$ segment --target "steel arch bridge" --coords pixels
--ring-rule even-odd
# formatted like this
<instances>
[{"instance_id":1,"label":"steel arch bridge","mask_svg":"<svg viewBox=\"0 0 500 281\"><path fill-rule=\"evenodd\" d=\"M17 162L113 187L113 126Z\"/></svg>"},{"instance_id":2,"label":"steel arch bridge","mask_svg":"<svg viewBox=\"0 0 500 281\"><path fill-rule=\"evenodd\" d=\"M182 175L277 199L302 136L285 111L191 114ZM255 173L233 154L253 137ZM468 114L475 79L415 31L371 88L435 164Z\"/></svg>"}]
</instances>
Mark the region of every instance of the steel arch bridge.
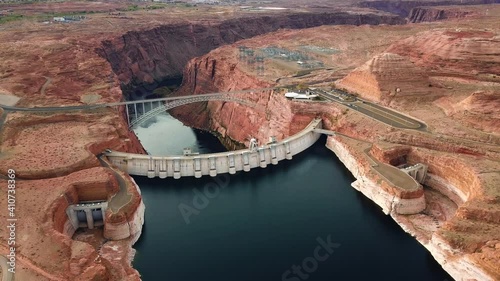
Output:
<instances>
[{"instance_id":1,"label":"steel arch bridge","mask_svg":"<svg viewBox=\"0 0 500 281\"><path fill-rule=\"evenodd\" d=\"M170 100L144 100L125 103L127 116L129 123L129 128L133 128L158 115L176 107L198 102L213 101L219 101L234 102L261 110L256 103L252 102L241 97L236 96L232 94L219 93L221 94L216 94L196 95L180 97Z\"/></svg>"}]
</instances>

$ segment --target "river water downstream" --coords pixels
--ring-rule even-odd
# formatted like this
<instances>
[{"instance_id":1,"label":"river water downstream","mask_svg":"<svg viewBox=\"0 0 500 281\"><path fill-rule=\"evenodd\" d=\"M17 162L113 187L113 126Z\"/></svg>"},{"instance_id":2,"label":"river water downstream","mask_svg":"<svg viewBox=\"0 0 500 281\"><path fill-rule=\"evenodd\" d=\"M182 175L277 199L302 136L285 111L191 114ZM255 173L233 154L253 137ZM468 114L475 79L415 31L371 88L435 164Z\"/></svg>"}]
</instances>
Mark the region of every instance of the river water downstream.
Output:
<instances>
[{"instance_id":1,"label":"river water downstream","mask_svg":"<svg viewBox=\"0 0 500 281\"><path fill-rule=\"evenodd\" d=\"M153 179L135 177L146 205L146 221L141 238L134 247L137 251L133 265L141 273L143 281L227 281L278 281L282 280L339 281L372 280L395 281L453 281L418 242L402 230L390 217L383 214L380 208L349 186L354 178L333 153L324 146L326 138L322 137L316 144L290 161L282 162L276 166L214 178ZM206 133L197 133L168 115L162 115L145 127L137 128L136 132L144 146L151 154L160 155L181 154L184 147L190 147L202 153L224 150L215 137Z\"/></svg>"}]
</instances>

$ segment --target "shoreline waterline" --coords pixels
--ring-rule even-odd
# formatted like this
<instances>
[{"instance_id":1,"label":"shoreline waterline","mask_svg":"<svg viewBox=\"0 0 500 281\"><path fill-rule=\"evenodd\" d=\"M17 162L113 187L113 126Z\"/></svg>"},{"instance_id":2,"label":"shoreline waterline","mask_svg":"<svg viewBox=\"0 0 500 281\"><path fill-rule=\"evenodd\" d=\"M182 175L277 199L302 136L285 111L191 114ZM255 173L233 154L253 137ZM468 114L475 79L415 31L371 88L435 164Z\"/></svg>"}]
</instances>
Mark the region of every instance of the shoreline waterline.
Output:
<instances>
[{"instance_id":1,"label":"shoreline waterline","mask_svg":"<svg viewBox=\"0 0 500 281\"><path fill-rule=\"evenodd\" d=\"M137 251L133 263L145 281L163 280L167 278L183 281L193 280L301 280L307 274L307 280L433 280L437 281L452 280L422 246L417 241L407 234L388 216L383 215L378 206L350 187L353 177L333 153L325 147L325 138L294 159L275 166L229 176L227 185L218 184L214 178L204 177L200 179L188 178L162 180L134 177L141 189L146 207L146 221L141 238L134 247ZM330 256L323 261L312 259L321 239L339 246L330 253L318 249L321 257ZM187 206L189 223L185 217L178 206ZM301 274L293 272L294 265L302 268ZM144 146L151 151L162 148ZM212 139L205 142L218 142L216 138L210 135Z\"/></svg>"}]
</instances>

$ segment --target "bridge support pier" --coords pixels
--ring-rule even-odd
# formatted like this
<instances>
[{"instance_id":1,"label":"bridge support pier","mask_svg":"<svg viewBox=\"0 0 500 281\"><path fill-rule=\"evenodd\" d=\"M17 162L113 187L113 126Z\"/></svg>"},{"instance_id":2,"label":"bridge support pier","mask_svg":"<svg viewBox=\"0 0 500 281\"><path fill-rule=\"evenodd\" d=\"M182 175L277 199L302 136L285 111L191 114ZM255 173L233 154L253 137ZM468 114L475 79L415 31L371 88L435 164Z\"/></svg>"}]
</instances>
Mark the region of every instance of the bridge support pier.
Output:
<instances>
[{"instance_id":1,"label":"bridge support pier","mask_svg":"<svg viewBox=\"0 0 500 281\"><path fill-rule=\"evenodd\" d=\"M126 110L126 112L128 124L129 126L131 121L130 118L129 109L128 104L125 104Z\"/></svg>"},{"instance_id":2,"label":"bridge support pier","mask_svg":"<svg viewBox=\"0 0 500 281\"><path fill-rule=\"evenodd\" d=\"M138 104L134 103L134 114L135 118L138 118L137 109L137 105ZM133 122L132 118L129 124L132 124L132 120Z\"/></svg>"}]
</instances>

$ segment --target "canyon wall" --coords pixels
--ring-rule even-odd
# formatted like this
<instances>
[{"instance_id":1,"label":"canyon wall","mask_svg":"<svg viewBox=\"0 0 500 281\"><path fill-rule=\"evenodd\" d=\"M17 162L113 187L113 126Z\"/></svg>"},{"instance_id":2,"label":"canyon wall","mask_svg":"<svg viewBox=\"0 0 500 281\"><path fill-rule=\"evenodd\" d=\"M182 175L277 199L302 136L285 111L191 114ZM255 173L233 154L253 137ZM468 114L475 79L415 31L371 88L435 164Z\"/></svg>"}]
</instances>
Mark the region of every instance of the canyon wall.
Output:
<instances>
[{"instance_id":1,"label":"canyon wall","mask_svg":"<svg viewBox=\"0 0 500 281\"><path fill-rule=\"evenodd\" d=\"M109 61L113 70L124 87L126 93L133 89L138 85L154 83L158 85L162 80L179 78L187 62L192 58L201 56L220 46L233 43L239 40L252 37L281 29L299 29L325 25L354 25L403 24L404 20L398 16L380 15L373 13L360 14L341 12L326 12L324 13L309 13L281 14L269 16L246 17L211 23L188 23L174 24L157 27L149 30L127 32L122 36L109 40L103 41L101 47L97 49L98 53Z\"/></svg>"},{"instance_id":2,"label":"canyon wall","mask_svg":"<svg viewBox=\"0 0 500 281\"><path fill-rule=\"evenodd\" d=\"M387 52L376 56L367 62L362 66L349 73L349 75L335 83L340 87L352 92L360 94L363 98L384 104L388 104L390 100L396 97L400 98L409 95L426 95L430 90L419 86L428 80L428 75L416 66L406 58L397 54Z\"/></svg>"},{"instance_id":3,"label":"canyon wall","mask_svg":"<svg viewBox=\"0 0 500 281\"><path fill-rule=\"evenodd\" d=\"M192 104L175 108L169 112L183 122L193 127L210 131L219 137L224 144L231 148L248 147L250 138L256 138L260 144L268 143L270 136L275 136L277 140L281 140L302 130L313 118L318 117L319 113L325 111L330 112L331 116L341 115L341 110L334 108L329 109L322 104L292 101L284 97L284 93L277 91L266 90L245 94L245 99L255 104L253 108L233 102L214 101ZM247 89L264 88L272 85L242 70L240 62L234 54L231 45L213 51L206 55L192 60L188 64L183 75L184 79L182 85L176 94L180 95L191 94L200 94L212 91L230 91L236 89Z\"/></svg>"},{"instance_id":4,"label":"canyon wall","mask_svg":"<svg viewBox=\"0 0 500 281\"><path fill-rule=\"evenodd\" d=\"M498 280L500 273L497 267L499 246L498 233L500 221L499 210L495 205L499 198L495 189L498 176L491 170L498 170L498 164L488 160L477 162L477 158L402 145L385 144L380 147L372 148L378 158L387 161L405 159L409 164L426 163L429 167L427 180L424 182L427 192L433 188L456 203L455 209L448 213L445 202L426 198L424 202L417 199L399 199L385 189L368 169L367 158L359 148L362 148L362 142L338 136L328 138L327 145L351 172L357 179L351 185L382 208L385 214L390 214L401 227L420 242L455 280L474 280L489 281ZM404 211L414 209L421 210L416 215L404 215ZM427 233L424 229L433 224L438 226ZM418 209L421 204L429 205L422 209ZM474 166L469 165L474 161Z\"/></svg>"},{"instance_id":5,"label":"canyon wall","mask_svg":"<svg viewBox=\"0 0 500 281\"><path fill-rule=\"evenodd\" d=\"M404 230L415 236L433 255L444 268L458 280L467 280L473 278L480 280L495 280L499 273L494 267L498 260L495 238L498 228L498 208L494 203L499 201L496 189L498 165L487 158L499 159L497 150L478 143L471 145L463 143L464 139L438 138L426 132L398 130L333 104L290 101L283 97L283 93L274 92L254 93L251 100L264 107L262 111L227 102L211 102L191 105L173 110L173 114L185 123L224 135L234 141L244 143L249 134L263 142L272 134L278 136L290 134L303 122L315 116L322 117L326 128L337 130L364 142L347 141L342 138L329 138L328 145L358 179L351 185L380 206L383 212L392 216ZM236 46L228 46L215 50L204 56L191 60L184 73L184 82L178 94L204 94L203 89L226 91L238 89L266 87L268 83L261 81L258 76L245 71L238 59ZM427 77L418 66L422 63L400 55L388 52L377 56L367 64L377 74L365 84L370 88L370 81L387 85L401 86L398 97L406 99L405 93L422 84L420 95L432 95L426 82ZM381 176L370 169L370 161L364 153L368 149L379 161L396 165L404 163L428 163L430 175L425 183L427 187L417 196L399 197L392 187L380 180ZM437 219L427 213L428 208L441 207L441 202L428 202L424 194L429 187L434 188L456 203L457 211L441 219L439 227L422 236L420 228L429 220ZM367 78L358 78L351 83L359 88ZM478 60L478 56L470 54L472 61ZM387 65L380 70L380 61ZM484 112L495 110L488 106ZM376 143L370 151L370 142ZM495 43L487 39L487 45ZM479 100L490 100L488 96ZM401 69L411 70L402 73ZM375 92L368 89L367 94ZM456 64L457 70L462 66Z\"/></svg>"},{"instance_id":6,"label":"canyon wall","mask_svg":"<svg viewBox=\"0 0 500 281\"><path fill-rule=\"evenodd\" d=\"M476 5L485 4L500 3L500 0L448 0L442 1L438 0L434 1L401 1L381 0L379 1L364 1L359 3L358 6L367 8L371 8L384 11L399 15L403 17L409 16L414 8L426 6L436 6L459 5Z\"/></svg>"},{"instance_id":7,"label":"canyon wall","mask_svg":"<svg viewBox=\"0 0 500 281\"><path fill-rule=\"evenodd\" d=\"M392 45L387 51L405 57L417 66L426 68L426 72L434 72L433 75L453 76L474 79L482 79L478 74L491 74L500 73L500 62L498 58L498 50L500 46L499 34L492 30L450 29L446 30L434 30L423 32L399 41Z\"/></svg>"},{"instance_id":8,"label":"canyon wall","mask_svg":"<svg viewBox=\"0 0 500 281\"><path fill-rule=\"evenodd\" d=\"M477 119L484 119L484 122L476 122L488 130L493 131L492 127L497 121L493 115L484 113L496 103L496 99L492 98L492 82L496 82L497 73L500 73L500 62L497 57L497 51L500 47L499 35L493 31L481 30L434 30L422 32L394 43L383 53L375 56L340 80L336 81L337 86L360 95L362 98L386 104L404 104L413 97L419 99L421 104L426 100L430 102L441 96L462 95L469 95L473 94L467 86L474 82L478 85L477 93L460 104L446 97L436 102L438 106L443 107L448 115L452 115L465 109L477 117L473 122ZM480 87L485 87L486 91L482 92ZM447 84L451 81L460 83Z\"/></svg>"},{"instance_id":9,"label":"canyon wall","mask_svg":"<svg viewBox=\"0 0 500 281\"><path fill-rule=\"evenodd\" d=\"M449 8L445 9L438 7L416 7L411 10L408 16L408 22L412 23L429 22L448 19L458 19L473 15L474 12L461 9L451 9Z\"/></svg>"}]
</instances>

